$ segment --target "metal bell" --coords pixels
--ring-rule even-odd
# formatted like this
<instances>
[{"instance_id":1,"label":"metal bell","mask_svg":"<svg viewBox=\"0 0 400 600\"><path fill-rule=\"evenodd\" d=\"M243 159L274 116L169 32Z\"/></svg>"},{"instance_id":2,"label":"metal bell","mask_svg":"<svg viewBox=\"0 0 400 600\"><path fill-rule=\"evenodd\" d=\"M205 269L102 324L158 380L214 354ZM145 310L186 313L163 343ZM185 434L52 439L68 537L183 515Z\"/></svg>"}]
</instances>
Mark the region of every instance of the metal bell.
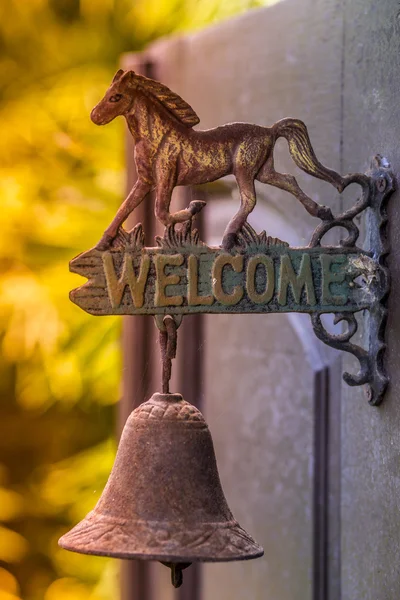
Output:
<instances>
[{"instance_id":1,"label":"metal bell","mask_svg":"<svg viewBox=\"0 0 400 600\"><path fill-rule=\"evenodd\" d=\"M220 483L210 431L200 411L184 400L180 394L156 394L131 413L124 428L114 466L104 491L95 508L77 525L59 540L59 545L65 549L81 553L133 559L158 560L170 567L173 585L178 588L182 582L182 570L195 561L210 562L245 560L263 556L263 550L237 522L229 509Z\"/></svg>"}]
</instances>

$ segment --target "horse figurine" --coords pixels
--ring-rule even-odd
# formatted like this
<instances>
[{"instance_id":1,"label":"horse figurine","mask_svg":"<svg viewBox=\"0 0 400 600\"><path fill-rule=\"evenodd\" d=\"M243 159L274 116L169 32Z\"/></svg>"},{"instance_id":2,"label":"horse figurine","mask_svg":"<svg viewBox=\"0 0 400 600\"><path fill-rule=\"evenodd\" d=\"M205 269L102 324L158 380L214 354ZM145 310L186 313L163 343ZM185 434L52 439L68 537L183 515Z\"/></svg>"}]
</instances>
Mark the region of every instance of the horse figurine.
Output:
<instances>
[{"instance_id":1,"label":"horse figurine","mask_svg":"<svg viewBox=\"0 0 400 600\"><path fill-rule=\"evenodd\" d=\"M236 176L241 201L239 209L227 226L222 241L223 249L230 250L235 246L237 235L256 204L255 180L286 190L296 197L311 215L325 221L334 219L331 210L327 207L316 203L303 192L292 175L279 173L274 170L273 150L277 139L283 136L288 141L290 153L297 166L310 175L329 182L340 192L345 188L345 178L322 165L315 156L305 124L299 120L291 118L282 119L271 127L265 127L244 123L234 123L208 130L196 130L192 128L200 122L197 114L183 99L163 84L131 71L118 70L104 97L91 112L91 120L98 125L107 124L120 114L125 117L135 145L135 159L138 179L96 247L99 251L108 249L128 215L142 202L148 192L155 190L156 196L155 210L156 216L165 226L189 220L204 207L205 201L191 201L187 209L173 213L169 210L172 192L176 185L193 185L209 183L229 174Z\"/></svg>"}]
</instances>

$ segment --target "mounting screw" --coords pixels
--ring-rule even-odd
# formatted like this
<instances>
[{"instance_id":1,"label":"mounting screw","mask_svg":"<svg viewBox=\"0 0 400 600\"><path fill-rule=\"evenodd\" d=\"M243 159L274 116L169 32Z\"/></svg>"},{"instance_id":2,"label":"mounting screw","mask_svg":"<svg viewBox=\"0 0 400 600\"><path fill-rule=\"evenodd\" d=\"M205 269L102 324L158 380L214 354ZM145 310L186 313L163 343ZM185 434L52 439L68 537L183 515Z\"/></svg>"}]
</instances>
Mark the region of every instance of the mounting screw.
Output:
<instances>
[{"instance_id":1,"label":"mounting screw","mask_svg":"<svg viewBox=\"0 0 400 600\"><path fill-rule=\"evenodd\" d=\"M377 179L376 184L377 190L382 193L383 192L385 191L387 184L386 178L382 176L381 176Z\"/></svg>"}]
</instances>

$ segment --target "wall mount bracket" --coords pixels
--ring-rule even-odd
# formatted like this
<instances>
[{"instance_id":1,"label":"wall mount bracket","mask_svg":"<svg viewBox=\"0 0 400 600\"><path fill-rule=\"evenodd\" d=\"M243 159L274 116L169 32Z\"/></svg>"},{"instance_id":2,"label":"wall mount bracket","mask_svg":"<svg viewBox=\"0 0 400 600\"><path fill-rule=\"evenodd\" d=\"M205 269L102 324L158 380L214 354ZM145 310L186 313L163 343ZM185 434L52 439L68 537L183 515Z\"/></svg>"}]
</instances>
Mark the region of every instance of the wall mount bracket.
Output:
<instances>
[{"instance_id":1,"label":"wall mount bracket","mask_svg":"<svg viewBox=\"0 0 400 600\"><path fill-rule=\"evenodd\" d=\"M365 385L368 399L371 405L380 405L387 388L389 380L384 368L385 338L385 331L387 319L387 303L390 290L390 276L386 261L389 251L387 228L387 202L395 187L394 175L387 160L379 155L372 160L370 171L365 176L353 175L354 181L363 186L362 198L350 209L340 215L330 224L322 224L317 227L311 241L311 246L319 246L322 237L331 227L338 226L345 227L349 233L348 238L340 243L348 247L355 246L359 235L359 228L353 220L368 208L368 234L368 251L361 251L356 262L362 278L361 286L368 288L372 293L370 303L366 308L368 312L366 322L367 349L350 341L359 328L355 313L336 313L334 323L347 322L347 331L338 335L333 334L326 330L321 320L321 313L315 312L311 313L312 326L317 337L331 347L351 353L357 358L360 364L360 371L355 375L345 372L342 379L350 386Z\"/></svg>"}]
</instances>

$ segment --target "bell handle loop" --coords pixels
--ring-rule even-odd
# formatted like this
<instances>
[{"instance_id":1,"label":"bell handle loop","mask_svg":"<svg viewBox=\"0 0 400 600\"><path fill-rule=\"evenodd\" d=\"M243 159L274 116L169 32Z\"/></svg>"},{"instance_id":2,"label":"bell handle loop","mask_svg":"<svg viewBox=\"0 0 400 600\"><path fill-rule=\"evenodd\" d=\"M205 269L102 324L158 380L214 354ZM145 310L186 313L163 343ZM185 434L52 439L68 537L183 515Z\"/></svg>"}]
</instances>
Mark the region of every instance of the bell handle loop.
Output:
<instances>
[{"instance_id":1,"label":"bell handle loop","mask_svg":"<svg viewBox=\"0 0 400 600\"><path fill-rule=\"evenodd\" d=\"M165 318L168 317L174 320L177 329L178 329L182 322L183 316L183 314L170 315L169 314L165 315L161 314L155 314L154 316L154 320L159 331L166 331Z\"/></svg>"},{"instance_id":2,"label":"bell handle loop","mask_svg":"<svg viewBox=\"0 0 400 600\"><path fill-rule=\"evenodd\" d=\"M166 394L170 393L169 386L172 369L172 359L176 358L177 338L177 331L182 319L177 319L170 315L165 315L162 320L162 327L160 327L160 323L161 319L155 319L156 323L159 328L159 334L162 362L162 392Z\"/></svg>"}]
</instances>

